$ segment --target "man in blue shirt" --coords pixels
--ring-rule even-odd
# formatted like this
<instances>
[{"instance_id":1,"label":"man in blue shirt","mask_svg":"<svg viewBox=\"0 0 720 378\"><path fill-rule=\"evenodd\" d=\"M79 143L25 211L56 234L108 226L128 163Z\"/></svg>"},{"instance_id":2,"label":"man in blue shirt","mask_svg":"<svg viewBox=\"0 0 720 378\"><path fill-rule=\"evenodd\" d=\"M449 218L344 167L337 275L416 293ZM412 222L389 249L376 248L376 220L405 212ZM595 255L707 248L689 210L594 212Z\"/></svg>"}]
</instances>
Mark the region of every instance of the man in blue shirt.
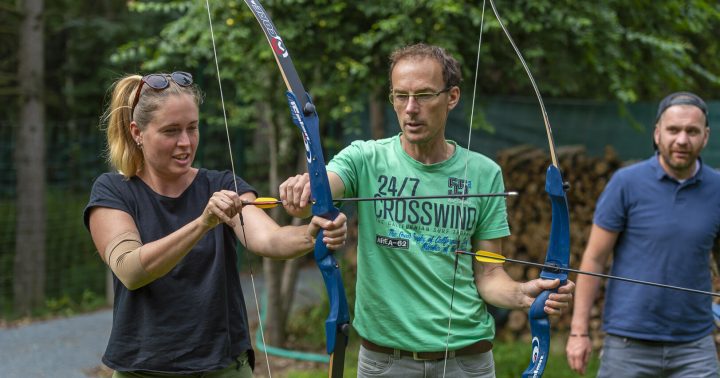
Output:
<instances>
[{"instance_id":1,"label":"man in blue shirt","mask_svg":"<svg viewBox=\"0 0 720 378\"><path fill-rule=\"evenodd\" d=\"M591 232L579 269L601 273L612 254L612 275L657 282L706 291L711 291L710 253L720 227L720 174L703 163L699 156L708 141L710 131L705 101L690 92L678 92L667 96L659 105L653 139L656 152L651 158L617 171L598 200ZM598 377L718 377L718 362L712 332L714 327L710 296L617 281L607 281L602 329L606 332ZM592 347L589 336L589 323L593 304L597 296L601 280L588 276L578 276L571 332L566 349L569 366L576 372L584 374Z\"/></svg>"}]
</instances>

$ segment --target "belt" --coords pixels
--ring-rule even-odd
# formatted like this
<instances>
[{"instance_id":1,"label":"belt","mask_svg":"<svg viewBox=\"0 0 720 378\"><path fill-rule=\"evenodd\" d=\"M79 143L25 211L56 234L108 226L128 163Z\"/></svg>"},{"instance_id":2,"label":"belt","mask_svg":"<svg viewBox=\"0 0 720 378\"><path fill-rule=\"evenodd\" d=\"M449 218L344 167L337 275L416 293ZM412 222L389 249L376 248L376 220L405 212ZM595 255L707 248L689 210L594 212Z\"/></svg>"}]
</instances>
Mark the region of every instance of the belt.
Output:
<instances>
[{"instance_id":1,"label":"belt","mask_svg":"<svg viewBox=\"0 0 720 378\"><path fill-rule=\"evenodd\" d=\"M445 359L446 353L445 351L432 352L414 352L391 348L378 345L366 339L362 339L361 344L363 347L371 351L386 354L405 356L410 356L417 360L436 360ZM485 353L492 349L492 343L486 340L482 340L475 343L457 350L447 351L447 358L452 358L459 356L478 354Z\"/></svg>"},{"instance_id":2,"label":"belt","mask_svg":"<svg viewBox=\"0 0 720 378\"><path fill-rule=\"evenodd\" d=\"M684 341L666 341L650 340L633 338L625 336L621 336L613 334L607 334L610 336L618 338L627 341L645 345L650 346L656 346L660 347L665 346L675 346L681 344L688 343Z\"/></svg>"}]
</instances>

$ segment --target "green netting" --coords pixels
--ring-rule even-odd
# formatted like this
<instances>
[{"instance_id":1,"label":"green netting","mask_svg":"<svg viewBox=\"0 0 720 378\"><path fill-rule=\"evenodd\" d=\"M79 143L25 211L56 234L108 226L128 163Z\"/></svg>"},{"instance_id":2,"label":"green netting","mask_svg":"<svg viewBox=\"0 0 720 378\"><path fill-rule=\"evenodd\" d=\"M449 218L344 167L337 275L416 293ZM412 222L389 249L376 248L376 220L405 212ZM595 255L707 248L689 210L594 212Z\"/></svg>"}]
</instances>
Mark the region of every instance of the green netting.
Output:
<instances>
[{"instance_id":1,"label":"green netting","mask_svg":"<svg viewBox=\"0 0 720 378\"><path fill-rule=\"evenodd\" d=\"M47 207L46 292L49 307L71 306L103 295L105 267L96 255L88 233L82 224L81 214L94 178L107 169L102 157L102 134L97 128L97 120L85 120L67 124L48 122L46 126L47 144L47 203L37 205ZM548 100L547 105L557 146L584 145L590 155L601 156L606 146L612 146L623 160L644 159L652 153L651 136L657 103L644 103L622 106L615 103L569 100ZM547 140L537 101L533 98L486 98L478 102L472 140L471 148L492 157L501 149L522 144L531 144L547 150ZM0 319L12 311L13 261L16 247L15 170L13 162L15 124L0 120ZM223 130L204 130L197 158L198 164L211 168L229 168ZM240 133L233 139L236 168L240 175L252 171L245 164L258 164L259 156L250 156L252 149L244 144L253 143L253 139ZM467 145L469 110L460 108L452 112L447 136L463 145ZM720 166L720 143L713 134L703 155L704 161L712 166ZM398 133L396 116L388 106L386 113L386 135ZM709 101L711 126L720 122L720 101ZM370 133L367 127L358 133L349 134L349 127L345 131L345 144L359 137L367 138ZM36 235L22 235L19 239L36 237ZM263 182L250 182L262 188ZM360 115L360 119L368 119L367 115ZM334 133L339 125L333 125Z\"/></svg>"},{"instance_id":2,"label":"green netting","mask_svg":"<svg viewBox=\"0 0 720 378\"><path fill-rule=\"evenodd\" d=\"M577 100L547 100L546 105L557 146L578 145L585 146L589 154L595 156L602 156L606 146L612 146L623 160L636 160L646 158L652 154L652 135L657 107L657 103L641 103L626 105ZM492 157L501 149L522 144L530 144L547 149L547 139L538 102L533 98L493 98L479 104L479 110L476 115L482 127L491 127L490 131L479 129L473 130L471 148ZM464 145L467 143L468 128L467 111L452 112L451 122L447 132L448 136ZM720 142L712 132L710 140L702 155L703 159L708 165L720 166ZM720 101L709 101L708 105L710 126L720 123Z\"/></svg>"}]
</instances>

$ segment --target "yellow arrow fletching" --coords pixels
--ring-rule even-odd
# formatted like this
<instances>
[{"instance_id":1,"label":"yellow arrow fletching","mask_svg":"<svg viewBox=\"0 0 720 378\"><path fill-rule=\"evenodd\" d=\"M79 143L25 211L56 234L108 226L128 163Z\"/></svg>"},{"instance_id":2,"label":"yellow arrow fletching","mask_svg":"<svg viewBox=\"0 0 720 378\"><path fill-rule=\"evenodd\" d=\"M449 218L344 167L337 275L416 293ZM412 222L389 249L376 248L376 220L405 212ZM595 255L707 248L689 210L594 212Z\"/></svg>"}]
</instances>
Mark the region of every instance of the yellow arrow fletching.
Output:
<instances>
[{"instance_id":1,"label":"yellow arrow fletching","mask_svg":"<svg viewBox=\"0 0 720 378\"><path fill-rule=\"evenodd\" d=\"M278 199L270 197L260 197L255 200L255 201L248 203L262 209L269 209L277 207L280 202Z\"/></svg>"},{"instance_id":2,"label":"yellow arrow fletching","mask_svg":"<svg viewBox=\"0 0 720 378\"><path fill-rule=\"evenodd\" d=\"M505 257L499 254L482 250L475 251L475 257L479 262L492 263L503 263L506 261Z\"/></svg>"}]
</instances>

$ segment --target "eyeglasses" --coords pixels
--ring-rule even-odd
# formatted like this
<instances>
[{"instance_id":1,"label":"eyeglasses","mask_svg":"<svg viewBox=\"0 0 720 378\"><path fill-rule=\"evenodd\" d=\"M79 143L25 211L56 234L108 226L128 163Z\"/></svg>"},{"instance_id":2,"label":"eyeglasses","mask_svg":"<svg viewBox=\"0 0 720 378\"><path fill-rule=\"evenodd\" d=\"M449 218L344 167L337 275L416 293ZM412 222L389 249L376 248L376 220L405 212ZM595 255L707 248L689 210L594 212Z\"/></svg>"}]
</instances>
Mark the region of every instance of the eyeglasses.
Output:
<instances>
[{"instance_id":1,"label":"eyeglasses","mask_svg":"<svg viewBox=\"0 0 720 378\"><path fill-rule=\"evenodd\" d=\"M178 85L182 87L187 87L193 84L193 79L190 73L179 71L177 71L170 74L162 73L150 74L143 77L142 78L131 107L131 115L134 114L134 110L138 103L143 85L146 84L150 87L157 90L162 90L168 88L170 84L169 78Z\"/></svg>"},{"instance_id":2,"label":"eyeglasses","mask_svg":"<svg viewBox=\"0 0 720 378\"><path fill-rule=\"evenodd\" d=\"M394 92L394 91L389 94L389 100L391 104L396 105L402 106L406 105L410 98L414 97L417 103L420 105L428 103L434 99L441 94L449 91L453 87L447 87L440 91L436 92L432 92L416 93L412 94L410 93Z\"/></svg>"}]
</instances>

